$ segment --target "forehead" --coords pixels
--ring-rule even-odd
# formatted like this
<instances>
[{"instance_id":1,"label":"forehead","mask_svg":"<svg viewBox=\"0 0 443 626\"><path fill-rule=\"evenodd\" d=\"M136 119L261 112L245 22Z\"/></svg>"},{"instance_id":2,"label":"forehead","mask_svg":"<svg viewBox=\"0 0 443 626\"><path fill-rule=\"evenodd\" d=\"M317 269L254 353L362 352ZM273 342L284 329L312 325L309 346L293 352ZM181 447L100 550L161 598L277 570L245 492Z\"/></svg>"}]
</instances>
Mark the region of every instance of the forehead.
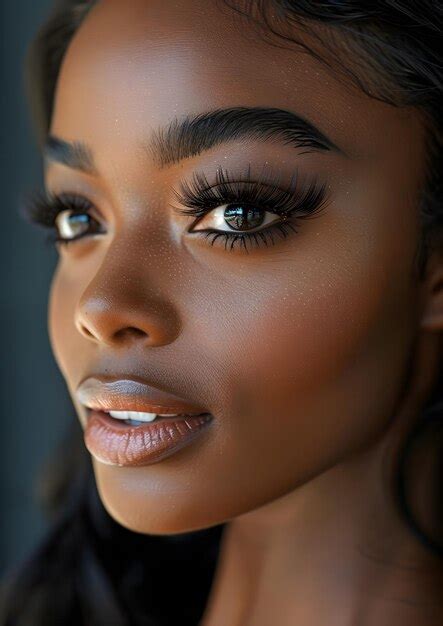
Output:
<instances>
[{"instance_id":1,"label":"forehead","mask_svg":"<svg viewBox=\"0 0 443 626\"><path fill-rule=\"evenodd\" d=\"M163 0L104 0L93 7L71 42L62 65L57 87L51 132L68 139L85 141L99 150L101 142L130 145L152 129L166 125L173 117L228 106L269 106L292 110L309 120L351 155L372 157L393 148L398 139L414 141L422 132L418 116L413 110L395 108L370 98L298 46L273 46L269 37L264 38L251 19L241 16L219 0L189 0L171 3ZM294 36L303 41L304 35L294 28Z\"/></svg>"}]
</instances>

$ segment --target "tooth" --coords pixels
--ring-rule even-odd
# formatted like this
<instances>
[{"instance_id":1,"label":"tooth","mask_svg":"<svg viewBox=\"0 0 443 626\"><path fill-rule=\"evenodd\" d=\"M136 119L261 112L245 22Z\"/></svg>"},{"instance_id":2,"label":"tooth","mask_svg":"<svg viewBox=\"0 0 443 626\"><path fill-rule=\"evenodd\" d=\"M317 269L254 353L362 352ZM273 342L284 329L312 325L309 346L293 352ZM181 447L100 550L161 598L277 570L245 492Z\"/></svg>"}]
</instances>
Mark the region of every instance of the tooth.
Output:
<instances>
[{"instance_id":1,"label":"tooth","mask_svg":"<svg viewBox=\"0 0 443 626\"><path fill-rule=\"evenodd\" d=\"M157 415L156 413L152 413L132 411L109 411L109 414L114 418L124 420L131 419L145 422L149 422L154 421Z\"/></svg>"}]
</instances>

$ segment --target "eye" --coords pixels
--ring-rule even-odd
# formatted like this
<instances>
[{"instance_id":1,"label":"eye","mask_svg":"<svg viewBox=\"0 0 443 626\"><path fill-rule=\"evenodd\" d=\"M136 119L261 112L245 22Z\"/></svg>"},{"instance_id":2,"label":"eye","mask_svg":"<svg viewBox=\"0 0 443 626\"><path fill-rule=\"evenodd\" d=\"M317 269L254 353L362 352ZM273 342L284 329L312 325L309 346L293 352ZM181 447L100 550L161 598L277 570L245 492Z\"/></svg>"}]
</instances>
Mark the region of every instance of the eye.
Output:
<instances>
[{"instance_id":1,"label":"eye","mask_svg":"<svg viewBox=\"0 0 443 626\"><path fill-rule=\"evenodd\" d=\"M242 232L247 231L252 232L275 222L282 221L281 218L270 212L251 204L243 203L230 204L226 204L211 210L203 219L199 220L198 224L208 228L194 228L189 232L200 231L209 231L214 232L214 228L219 232Z\"/></svg>"},{"instance_id":2,"label":"eye","mask_svg":"<svg viewBox=\"0 0 443 626\"><path fill-rule=\"evenodd\" d=\"M59 195L40 190L31 194L23 206L24 216L32 222L50 230L47 242L65 245L93 234L106 232L101 223L90 213L96 211L94 205L85 197L75 194L64 193Z\"/></svg>"},{"instance_id":3,"label":"eye","mask_svg":"<svg viewBox=\"0 0 443 626\"><path fill-rule=\"evenodd\" d=\"M297 234L296 222L293 216L290 221L288 214L277 214L254 204L238 202L222 205L208 211L204 217L197 221L197 224L207 225L207 228L199 228L193 227L189 232L194 232L207 238L212 236L211 245L220 237L225 241L225 251L230 241L230 251L237 244L248 252L248 244L257 246L275 244L274 234L278 234L280 238L286 238L291 231Z\"/></svg>"},{"instance_id":4,"label":"eye","mask_svg":"<svg viewBox=\"0 0 443 626\"><path fill-rule=\"evenodd\" d=\"M221 168L217 170L215 184L211 185L203 172L195 172L191 182L181 181L181 193L175 193L179 200L186 208L174 207L180 214L197 216L196 220L187 232L207 238L212 236L211 245L219 238L224 239L225 250L230 242L229 250L233 250L234 246L243 247L247 251L250 246L275 245L274 234L284 239L291 233L297 233L302 220L310 219L321 214L327 202L326 185L318 183L316 179L301 181L296 170L288 187L281 187L279 175L275 177L264 176L259 180L252 179L249 166L247 176L237 176Z\"/></svg>"},{"instance_id":5,"label":"eye","mask_svg":"<svg viewBox=\"0 0 443 626\"><path fill-rule=\"evenodd\" d=\"M58 214L55 220L55 226L58 232L58 241L74 240L92 232L99 232L98 226L100 226L96 220L88 213L78 213L71 209L67 209Z\"/></svg>"}]
</instances>

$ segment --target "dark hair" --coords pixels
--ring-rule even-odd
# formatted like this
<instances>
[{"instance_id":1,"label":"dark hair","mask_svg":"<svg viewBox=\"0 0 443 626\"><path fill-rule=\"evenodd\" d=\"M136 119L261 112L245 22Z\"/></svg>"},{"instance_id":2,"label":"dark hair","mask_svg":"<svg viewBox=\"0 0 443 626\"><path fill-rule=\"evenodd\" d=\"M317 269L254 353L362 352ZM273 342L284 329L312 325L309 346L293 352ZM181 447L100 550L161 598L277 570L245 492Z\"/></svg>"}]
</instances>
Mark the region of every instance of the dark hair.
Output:
<instances>
[{"instance_id":1,"label":"dark hair","mask_svg":"<svg viewBox=\"0 0 443 626\"><path fill-rule=\"evenodd\" d=\"M0 619L4 626L99 625L143 626L196 625L202 616L215 571L224 524L200 531L166 536L144 535L130 531L113 520L104 508L97 491L90 456L85 449L78 419L75 414L59 452L42 473L40 484L41 498L52 524L41 545L13 572L3 586ZM443 220L441 185L442 145L442 99L441 32L442 6L439 0L317 0L222 0L222 4L255 23L272 45L298 45L307 48L306 42L297 41L290 27L295 23L311 36L308 52L345 74L370 96L397 106L415 106L421 111L428 130L428 167L420 206L422 234L416 256L418 275L423 277L431 248L442 244ZM39 141L43 142L49 129L56 83L62 59L72 37L94 2L57 2L54 12L40 30L29 50L27 65L28 91ZM435 469L442 476L442 454L441 445L443 401L438 383L404 447L398 466L398 503L405 520L424 544L443 556L441 534L443 497L438 494L432 531L415 515L407 479L409 462L421 441L431 441L435 449ZM345 48L345 63L335 54L330 56L320 53L320 46L333 52ZM314 26L319 24L327 26L320 36ZM174 602L170 601L170 589L174 589Z\"/></svg>"}]
</instances>

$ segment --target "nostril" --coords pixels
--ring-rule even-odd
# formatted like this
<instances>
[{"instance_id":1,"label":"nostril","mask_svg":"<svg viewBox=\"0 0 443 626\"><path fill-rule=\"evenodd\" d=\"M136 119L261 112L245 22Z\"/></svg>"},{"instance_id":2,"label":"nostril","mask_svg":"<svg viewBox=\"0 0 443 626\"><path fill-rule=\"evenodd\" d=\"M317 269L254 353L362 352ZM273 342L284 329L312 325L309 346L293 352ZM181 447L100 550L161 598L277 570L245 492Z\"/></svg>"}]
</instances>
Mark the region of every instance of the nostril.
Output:
<instances>
[{"instance_id":1,"label":"nostril","mask_svg":"<svg viewBox=\"0 0 443 626\"><path fill-rule=\"evenodd\" d=\"M92 338L94 338L94 336L92 332L85 326L82 324L81 323L80 328L81 332L87 337Z\"/></svg>"},{"instance_id":2,"label":"nostril","mask_svg":"<svg viewBox=\"0 0 443 626\"><path fill-rule=\"evenodd\" d=\"M133 336L134 338L147 336L147 333L141 329L136 327L126 327L117 331L114 336L116 338L120 338L128 336L130 337Z\"/></svg>"}]
</instances>

